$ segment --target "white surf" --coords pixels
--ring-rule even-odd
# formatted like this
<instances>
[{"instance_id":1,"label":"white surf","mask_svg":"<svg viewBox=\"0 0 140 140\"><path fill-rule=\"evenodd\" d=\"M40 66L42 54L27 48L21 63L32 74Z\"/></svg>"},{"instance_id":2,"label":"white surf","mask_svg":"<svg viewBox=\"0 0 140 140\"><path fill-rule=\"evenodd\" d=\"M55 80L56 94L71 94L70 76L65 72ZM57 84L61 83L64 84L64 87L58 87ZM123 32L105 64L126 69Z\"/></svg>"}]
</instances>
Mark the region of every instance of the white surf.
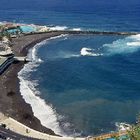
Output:
<instances>
[{"instance_id":1,"label":"white surf","mask_svg":"<svg viewBox=\"0 0 140 140\"><path fill-rule=\"evenodd\" d=\"M85 48L82 48L80 52L81 54L81 56L100 56L104 54L99 53L94 53L94 50L93 49L84 47Z\"/></svg>"},{"instance_id":2,"label":"white surf","mask_svg":"<svg viewBox=\"0 0 140 140\"><path fill-rule=\"evenodd\" d=\"M53 130L55 133L63 136L67 136L67 134L62 130L58 121L58 118L63 118L63 116L58 115L54 109L53 108L51 104L48 104L44 101L46 100L41 99L40 94L40 93L36 88L36 87L38 83L37 81L31 81L29 78L30 73L31 71L35 71L38 66L43 62L40 58L37 57L37 52L38 48L42 46L42 45L46 43L46 41L58 38L64 37L66 35L61 35L59 36L50 38L50 39L43 41L34 46L29 52L28 56L31 60L32 58L32 62L27 63L22 70L18 73L18 77L20 81L20 91L22 96L26 102L27 103L31 105L35 117L36 117L40 120L41 124L46 127Z\"/></svg>"},{"instance_id":3,"label":"white surf","mask_svg":"<svg viewBox=\"0 0 140 140\"><path fill-rule=\"evenodd\" d=\"M135 35L127 37L123 39L118 39L120 40L115 41L111 44L105 44L103 45L106 55L110 55L121 54L128 54L136 52L140 50L140 34L136 35Z\"/></svg>"}]
</instances>

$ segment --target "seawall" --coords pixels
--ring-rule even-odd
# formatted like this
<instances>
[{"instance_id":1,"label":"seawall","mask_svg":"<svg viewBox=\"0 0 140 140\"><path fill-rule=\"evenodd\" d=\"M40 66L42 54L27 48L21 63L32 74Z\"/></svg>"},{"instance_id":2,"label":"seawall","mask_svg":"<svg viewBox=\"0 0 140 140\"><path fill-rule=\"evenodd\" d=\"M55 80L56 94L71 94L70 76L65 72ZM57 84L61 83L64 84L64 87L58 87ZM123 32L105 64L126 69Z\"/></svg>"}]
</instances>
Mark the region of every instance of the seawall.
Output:
<instances>
[{"instance_id":1,"label":"seawall","mask_svg":"<svg viewBox=\"0 0 140 140\"><path fill-rule=\"evenodd\" d=\"M79 35L119 35L124 36L135 35L140 34L139 32L124 32L110 31L89 31L91 30L87 31L80 31L66 30L60 31L62 30L58 31L57 30L55 31L41 32L37 32L24 34L25 36L28 35L37 34L52 33L66 34Z\"/></svg>"}]
</instances>

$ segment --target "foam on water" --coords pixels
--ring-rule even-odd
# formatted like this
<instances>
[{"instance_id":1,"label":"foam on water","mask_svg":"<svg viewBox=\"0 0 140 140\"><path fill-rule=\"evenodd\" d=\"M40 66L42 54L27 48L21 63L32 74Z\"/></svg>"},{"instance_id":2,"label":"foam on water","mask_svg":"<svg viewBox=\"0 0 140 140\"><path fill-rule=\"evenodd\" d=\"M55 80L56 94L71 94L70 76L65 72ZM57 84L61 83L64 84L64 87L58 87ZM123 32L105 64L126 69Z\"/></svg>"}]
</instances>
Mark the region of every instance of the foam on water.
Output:
<instances>
[{"instance_id":1,"label":"foam on water","mask_svg":"<svg viewBox=\"0 0 140 140\"><path fill-rule=\"evenodd\" d=\"M118 39L120 40L115 41L111 44L104 44L103 47L105 51L106 55L122 54L125 54L132 53L136 52L140 50L140 34L136 35L135 35L127 37L123 39Z\"/></svg>"},{"instance_id":2,"label":"foam on water","mask_svg":"<svg viewBox=\"0 0 140 140\"><path fill-rule=\"evenodd\" d=\"M51 27L48 29L55 31L57 30L60 31L58 30L62 31L68 29L68 27L64 26L56 26L55 27Z\"/></svg>"},{"instance_id":3,"label":"foam on water","mask_svg":"<svg viewBox=\"0 0 140 140\"><path fill-rule=\"evenodd\" d=\"M49 27L50 30L55 31L61 31L68 30L79 31L83 30L80 28L72 28L65 26L52 26L54 27Z\"/></svg>"},{"instance_id":4,"label":"foam on water","mask_svg":"<svg viewBox=\"0 0 140 140\"><path fill-rule=\"evenodd\" d=\"M52 56L54 57L50 59L63 59L74 58L78 58L84 56L90 56L93 57L100 56L104 55L101 53L97 53L93 50L95 49L85 48L85 47L81 49L79 53L73 52L69 52L60 50L56 56Z\"/></svg>"},{"instance_id":5,"label":"foam on water","mask_svg":"<svg viewBox=\"0 0 140 140\"><path fill-rule=\"evenodd\" d=\"M80 51L82 56L100 56L104 54L99 53L95 53L93 49L84 47L85 48L80 49L82 50Z\"/></svg>"},{"instance_id":6,"label":"foam on water","mask_svg":"<svg viewBox=\"0 0 140 140\"><path fill-rule=\"evenodd\" d=\"M76 31L81 31L81 28L74 28L71 30Z\"/></svg>"},{"instance_id":7,"label":"foam on water","mask_svg":"<svg viewBox=\"0 0 140 140\"><path fill-rule=\"evenodd\" d=\"M27 63L22 70L18 73L18 77L20 81L20 90L21 94L25 101L31 105L34 115L40 120L42 125L47 127L48 128L52 129L55 133L60 135L67 136L65 132L62 130L58 121L58 118L63 118L63 116L59 116L50 104L49 105L45 103L45 100L44 100L39 97L40 93L36 88L37 84L37 81L30 81L29 78L29 73L37 68L43 61L36 56L38 48L45 44L47 40L45 40L46 41L43 41L34 46L34 48L29 51L28 58L29 56L32 60L32 62ZM59 35L61 36L53 37L49 39L48 40L50 40L63 37L66 35Z\"/></svg>"},{"instance_id":8,"label":"foam on water","mask_svg":"<svg viewBox=\"0 0 140 140\"><path fill-rule=\"evenodd\" d=\"M138 35L132 35L131 38L134 39L138 41L140 41L140 34L136 34Z\"/></svg>"},{"instance_id":9,"label":"foam on water","mask_svg":"<svg viewBox=\"0 0 140 140\"><path fill-rule=\"evenodd\" d=\"M140 42L128 42L127 45L129 46L133 46L131 47L135 46L139 46L138 47L140 46Z\"/></svg>"},{"instance_id":10,"label":"foam on water","mask_svg":"<svg viewBox=\"0 0 140 140\"><path fill-rule=\"evenodd\" d=\"M81 56L78 54L64 53L66 54L62 53L64 54L60 53L62 54L58 57L61 58L65 58L63 59L72 58L76 58Z\"/></svg>"},{"instance_id":11,"label":"foam on water","mask_svg":"<svg viewBox=\"0 0 140 140\"><path fill-rule=\"evenodd\" d=\"M53 40L59 38L64 38L64 39L68 37L68 34L61 34L61 35L49 38L47 41L50 40ZM44 45L46 42L46 41L44 41Z\"/></svg>"}]
</instances>

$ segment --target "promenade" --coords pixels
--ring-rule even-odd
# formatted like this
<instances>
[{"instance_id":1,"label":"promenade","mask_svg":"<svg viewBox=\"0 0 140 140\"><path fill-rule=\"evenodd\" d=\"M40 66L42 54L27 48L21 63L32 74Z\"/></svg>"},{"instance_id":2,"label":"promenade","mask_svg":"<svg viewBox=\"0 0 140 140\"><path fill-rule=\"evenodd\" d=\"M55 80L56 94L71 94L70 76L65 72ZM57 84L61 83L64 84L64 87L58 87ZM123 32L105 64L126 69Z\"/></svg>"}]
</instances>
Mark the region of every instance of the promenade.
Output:
<instances>
[{"instance_id":1,"label":"promenade","mask_svg":"<svg viewBox=\"0 0 140 140\"><path fill-rule=\"evenodd\" d=\"M25 136L31 138L46 140L105 140L112 137L123 136L127 134L126 131L124 131L113 133L105 134L98 136L94 137L94 136L82 138L72 137L65 137L55 136L49 135L45 133L40 132L30 128L24 125L10 117L7 117L0 113L0 124L5 124L7 129L9 129L9 130L22 136Z\"/></svg>"},{"instance_id":2,"label":"promenade","mask_svg":"<svg viewBox=\"0 0 140 140\"><path fill-rule=\"evenodd\" d=\"M18 134L32 138L34 138L46 140L87 140L87 138L80 138L68 137L64 137L54 136L43 133L40 132L32 129L18 122L12 118L4 116L3 114L0 114L0 122L1 124L5 124L7 129L8 129Z\"/></svg>"}]
</instances>

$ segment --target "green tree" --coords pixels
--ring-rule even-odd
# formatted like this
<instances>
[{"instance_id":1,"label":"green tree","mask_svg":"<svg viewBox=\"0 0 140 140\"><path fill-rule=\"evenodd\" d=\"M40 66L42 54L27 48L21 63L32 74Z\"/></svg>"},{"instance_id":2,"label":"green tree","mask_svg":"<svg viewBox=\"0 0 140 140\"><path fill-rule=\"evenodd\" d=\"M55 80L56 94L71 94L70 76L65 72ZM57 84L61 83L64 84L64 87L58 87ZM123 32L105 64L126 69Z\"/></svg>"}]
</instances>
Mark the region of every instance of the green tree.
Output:
<instances>
[{"instance_id":1,"label":"green tree","mask_svg":"<svg viewBox=\"0 0 140 140\"><path fill-rule=\"evenodd\" d=\"M137 123L136 124L131 126L130 130L128 131L128 135L130 138L130 140L140 140L140 115L138 115L137 119Z\"/></svg>"}]
</instances>

